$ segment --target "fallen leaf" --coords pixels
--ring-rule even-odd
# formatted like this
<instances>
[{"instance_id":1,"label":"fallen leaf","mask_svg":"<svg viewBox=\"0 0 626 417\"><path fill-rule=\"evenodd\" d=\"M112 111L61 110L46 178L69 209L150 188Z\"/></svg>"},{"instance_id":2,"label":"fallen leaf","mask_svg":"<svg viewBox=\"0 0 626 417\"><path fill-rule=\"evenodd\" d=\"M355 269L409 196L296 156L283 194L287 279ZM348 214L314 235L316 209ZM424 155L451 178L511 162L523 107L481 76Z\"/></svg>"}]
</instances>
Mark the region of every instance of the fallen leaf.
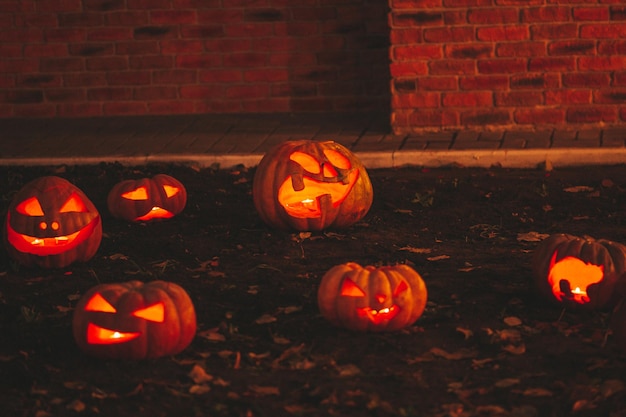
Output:
<instances>
[{"instance_id":1,"label":"fallen leaf","mask_svg":"<svg viewBox=\"0 0 626 417\"><path fill-rule=\"evenodd\" d=\"M517 317L511 316L507 317L506 316L503 320L506 325L513 327L518 326L522 324L522 320Z\"/></svg>"},{"instance_id":2,"label":"fallen leaf","mask_svg":"<svg viewBox=\"0 0 626 417\"><path fill-rule=\"evenodd\" d=\"M357 375L361 373L361 371L356 365L352 364L345 364L347 365L338 366L337 368L339 372L339 376L342 377L348 377Z\"/></svg>"},{"instance_id":3,"label":"fallen leaf","mask_svg":"<svg viewBox=\"0 0 626 417\"><path fill-rule=\"evenodd\" d=\"M189 389L189 393L192 394L197 395L201 395L210 392L211 388L210 387L206 385L202 385L194 384Z\"/></svg>"},{"instance_id":4,"label":"fallen leaf","mask_svg":"<svg viewBox=\"0 0 626 417\"><path fill-rule=\"evenodd\" d=\"M249 389L256 394L263 395L280 395L280 392L278 388L279 387L267 386L249 385Z\"/></svg>"},{"instance_id":5,"label":"fallen leaf","mask_svg":"<svg viewBox=\"0 0 626 417\"><path fill-rule=\"evenodd\" d=\"M575 402L572 406L572 412L576 412L584 410L588 410L593 409L597 407L592 401L586 399L576 400Z\"/></svg>"},{"instance_id":6,"label":"fallen leaf","mask_svg":"<svg viewBox=\"0 0 626 417\"><path fill-rule=\"evenodd\" d=\"M553 396L553 392L549 390L542 388L529 388L525 390L524 389L523 394L524 396L535 397L542 397Z\"/></svg>"},{"instance_id":7,"label":"fallen leaf","mask_svg":"<svg viewBox=\"0 0 626 417\"><path fill-rule=\"evenodd\" d=\"M473 332L472 330L459 327L457 327L456 330L457 331L463 334L463 335L465 339L466 340L473 336Z\"/></svg>"},{"instance_id":8,"label":"fallen leaf","mask_svg":"<svg viewBox=\"0 0 626 417\"><path fill-rule=\"evenodd\" d=\"M430 261L436 261L448 259L451 257L447 255L438 255L440 256L428 257L427 260Z\"/></svg>"},{"instance_id":9,"label":"fallen leaf","mask_svg":"<svg viewBox=\"0 0 626 417\"><path fill-rule=\"evenodd\" d=\"M494 383L494 386L498 388L507 388L520 383L520 380L517 378L505 378Z\"/></svg>"},{"instance_id":10,"label":"fallen leaf","mask_svg":"<svg viewBox=\"0 0 626 417\"><path fill-rule=\"evenodd\" d=\"M543 234L533 231L525 233L518 233L517 238L518 241L534 242L538 242L543 240L549 237L549 234Z\"/></svg>"},{"instance_id":11,"label":"fallen leaf","mask_svg":"<svg viewBox=\"0 0 626 417\"><path fill-rule=\"evenodd\" d=\"M66 407L68 409L79 413L84 411L86 408L85 404L82 401L78 400L73 400L73 401L69 403Z\"/></svg>"},{"instance_id":12,"label":"fallen leaf","mask_svg":"<svg viewBox=\"0 0 626 417\"><path fill-rule=\"evenodd\" d=\"M196 384L201 384L212 381L213 380L213 376L209 374L207 374L205 370L199 365L196 364L191 370L188 375Z\"/></svg>"},{"instance_id":13,"label":"fallen leaf","mask_svg":"<svg viewBox=\"0 0 626 417\"><path fill-rule=\"evenodd\" d=\"M516 345L509 344L504 346L501 348L505 351L515 355L520 355L525 353L526 352L524 344Z\"/></svg>"},{"instance_id":14,"label":"fallen leaf","mask_svg":"<svg viewBox=\"0 0 626 417\"><path fill-rule=\"evenodd\" d=\"M255 320L255 323L258 324L266 324L271 323L277 321L276 317L273 316L269 314L264 314Z\"/></svg>"},{"instance_id":15,"label":"fallen leaf","mask_svg":"<svg viewBox=\"0 0 626 417\"><path fill-rule=\"evenodd\" d=\"M616 393L623 391L625 388L624 382L620 380L614 379L610 379L612 380L607 380L603 382L601 386L600 391L603 397L604 398L608 398Z\"/></svg>"},{"instance_id":16,"label":"fallen leaf","mask_svg":"<svg viewBox=\"0 0 626 417\"><path fill-rule=\"evenodd\" d=\"M477 352L474 350L462 348L456 351L451 353L444 350L440 348L434 347L429 351L434 355L449 360L459 360L464 359L473 358L477 356Z\"/></svg>"},{"instance_id":17,"label":"fallen leaf","mask_svg":"<svg viewBox=\"0 0 626 417\"><path fill-rule=\"evenodd\" d=\"M217 329L210 329L208 330L202 331L197 333L197 335L207 340L219 342L222 342L226 340L225 336L217 331Z\"/></svg>"},{"instance_id":18,"label":"fallen leaf","mask_svg":"<svg viewBox=\"0 0 626 417\"><path fill-rule=\"evenodd\" d=\"M563 189L563 191L571 193L585 192L589 192L594 191L594 188L589 186L571 186L573 187L568 187Z\"/></svg>"},{"instance_id":19,"label":"fallen leaf","mask_svg":"<svg viewBox=\"0 0 626 417\"><path fill-rule=\"evenodd\" d=\"M403 251L407 251L412 253L421 254L426 254L431 253L432 249L430 248L416 248L409 246L405 246L400 248L397 250Z\"/></svg>"}]
</instances>

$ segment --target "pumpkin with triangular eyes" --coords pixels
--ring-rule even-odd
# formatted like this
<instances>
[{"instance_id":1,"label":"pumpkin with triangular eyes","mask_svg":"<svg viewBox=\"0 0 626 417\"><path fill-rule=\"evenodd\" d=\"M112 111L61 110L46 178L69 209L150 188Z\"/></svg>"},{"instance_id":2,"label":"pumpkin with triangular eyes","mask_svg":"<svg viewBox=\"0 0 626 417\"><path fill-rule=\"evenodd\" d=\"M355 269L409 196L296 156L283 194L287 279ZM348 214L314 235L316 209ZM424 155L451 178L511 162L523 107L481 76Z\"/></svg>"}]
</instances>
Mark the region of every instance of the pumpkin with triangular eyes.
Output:
<instances>
[{"instance_id":1,"label":"pumpkin with triangular eyes","mask_svg":"<svg viewBox=\"0 0 626 417\"><path fill-rule=\"evenodd\" d=\"M34 180L23 186L14 196L8 208L4 231L5 245L10 256L23 266L37 266L47 268L63 268L75 262L85 262L92 258L98 250L102 237L102 225L99 213L95 206L79 188L65 179L55 176L45 176Z\"/></svg>"},{"instance_id":2,"label":"pumpkin with triangular eyes","mask_svg":"<svg viewBox=\"0 0 626 417\"><path fill-rule=\"evenodd\" d=\"M353 261L332 267L323 277L318 289L318 305L322 316L335 325L358 331L371 331L375 332L399 330L413 324L422 314L425 308L427 299L427 290L424 281L416 271L407 265L384 266L380 267L369 266L363 267Z\"/></svg>"},{"instance_id":3,"label":"pumpkin with triangular eyes","mask_svg":"<svg viewBox=\"0 0 626 417\"><path fill-rule=\"evenodd\" d=\"M156 281L145 283L138 281L130 281L123 283L102 284L92 288L83 295L76 306L72 323L74 339L81 350L93 356L120 359L136 359L155 358L179 353L189 345L195 336L196 328L196 316L194 306L187 292L174 282Z\"/></svg>"},{"instance_id":4,"label":"pumpkin with triangular eyes","mask_svg":"<svg viewBox=\"0 0 626 417\"><path fill-rule=\"evenodd\" d=\"M286 141L276 146L264 155L257 168L253 180L253 201L256 209L262 220L269 225L283 230L318 231L330 228L342 228L350 226L363 218L367 213L373 201L373 190L367 171L359 159L343 145L332 141L298 140L300 141Z\"/></svg>"},{"instance_id":5,"label":"pumpkin with triangular eyes","mask_svg":"<svg viewBox=\"0 0 626 417\"><path fill-rule=\"evenodd\" d=\"M169 219L182 212L186 204L187 194L185 187L180 181L166 174L158 174L151 178L143 178L135 180L127 180L117 183L109 192L107 202L109 212L116 218L134 222L146 222L161 219Z\"/></svg>"}]
</instances>

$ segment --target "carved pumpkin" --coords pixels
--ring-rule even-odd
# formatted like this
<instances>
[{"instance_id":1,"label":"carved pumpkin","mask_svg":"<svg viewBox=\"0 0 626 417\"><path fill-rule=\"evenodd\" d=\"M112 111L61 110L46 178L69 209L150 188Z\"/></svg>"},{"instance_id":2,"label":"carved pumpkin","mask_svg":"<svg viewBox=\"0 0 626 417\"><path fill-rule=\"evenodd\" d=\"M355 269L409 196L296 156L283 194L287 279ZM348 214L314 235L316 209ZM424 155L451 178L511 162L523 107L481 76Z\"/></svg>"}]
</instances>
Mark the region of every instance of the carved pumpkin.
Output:
<instances>
[{"instance_id":1,"label":"carved pumpkin","mask_svg":"<svg viewBox=\"0 0 626 417\"><path fill-rule=\"evenodd\" d=\"M596 240L589 237L582 238L566 234L555 234L546 239L537 247L532 262L532 266L535 285L540 294L558 304L569 307L577 308L604 309L613 307L618 299L616 288L619 277L626 268L626 246L618 243L603 239Z\"/></svg>"},{"instance_id":2,"label":"carved pumpkin","mask_svg":"<svg viewBox=\"0 0 626 417\"><path fill-rule=\"evenodd\" d=\"M125 180L115 185L108 194L107 203L109 211L114 217L135 222L149 221L157 219L168 219L182 212L186 204L187 194L184 185L170 175L158 174L151 178L145 178L134 180Z\"/></svg>"},{"instance_id":3,"label":"carved pumpkin","mask_svg":"<svg viewBox=\"0 0 626 417\"><path fill-rule=\"evenodd\" d=\"M427 300L427 290L424 282L419 274L407 265L385 266L378 268L371 266L362 267L351 262L333 267L323 276L318 291L318 305L322 316L335 325L358 331L395 331L411 325L423 314Z\"/></svg>"},{"instance_id":4,"label":"carved pumpkin","mask_svg":"<svg viewBox=\"0 0 626 417\"><path fill-rule=\"evenodd\" d=\"M350 226L364 217L372 204L373 196L373 189L367 172L358 158L342 145L331 141L323 142L303 140L283 142L264 155L256 170L253 181L253 200L257 211L264 222L271 226L281 229L294 229L298 231L318 231L331 227L340 228Z\"/></svg>"},{"instance_id":5,"label":"carved pumpkin","mask_svg":"<svg viewBox=\"0 0 626 417\"><path fill-rule=\"evenodd\" d=\"M8 208L4 231L5 242L9 255L24 266L37 266L47 268L63 268L75 262L84 262L92 258L98 249L102 238L102 226L99 213L93 204L80 189L65 179L54 176L45 176L34 180L25 185L15 195Z\"/></svg>"},{"instance_id":6,"label":"carved pumpkin","mask_svg":"<svg viewBox=\"0 0 626 417\"><path fill-rule=\"evenodd\" d=\"M192 301L183 288L171 282L153 281L145 284L139 281L131 281L124 283L102 284L92 288L81 297L75 309L73 319L73 332L75 341L81 350L93 356L121 359L134 359L155 358L179 353L189 345L195 336L196 328L196 315Z\"/></svg>"}]
</instances>

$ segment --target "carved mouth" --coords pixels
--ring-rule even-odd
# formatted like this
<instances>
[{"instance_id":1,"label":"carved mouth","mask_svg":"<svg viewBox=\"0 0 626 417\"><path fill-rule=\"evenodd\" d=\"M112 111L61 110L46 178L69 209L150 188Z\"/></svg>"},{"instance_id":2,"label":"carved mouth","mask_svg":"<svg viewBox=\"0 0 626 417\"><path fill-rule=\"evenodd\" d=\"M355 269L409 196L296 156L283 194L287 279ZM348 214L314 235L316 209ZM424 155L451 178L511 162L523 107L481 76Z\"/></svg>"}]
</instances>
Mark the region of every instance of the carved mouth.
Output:
<instances>
[{"instance_id":1,"label":"carved mouth","mask_svg":"<svg viewBox=\"0 0 626 417\"><path fill-rule=\"evenodd\" d=\"M158 218L165 219L173 217L174 215L173 213L160 207L156 206L149 211L145 215L135 218L135 221L147 221Z\"/></svg>"},{"instance_id":2,"label":"carved mouth","mask_svg":"<svg viewBox=\"0 0 626 417\"><path fill-rule=\"evenodd\" d=\"M12 247L21 252L40 256L57 255L72 250L87 240L93 233L99 221L99 217L94 218L90 223L80 230L72 234L52 237L41 238L22 234L17 232L10 226L9 217L7 217L7 238Z\"/></svg>"},{"instance_id":3,"label":"carved mouth","mask_svg":"<svg viewBox=\"0 0 626 417\"><path fill-rule=\"evenodd\" d=\"M367 307L359 308L357 309L359 316L366 316L372 323L377 325L382 323L386 321L392 320L399 312L399 307L395 304L390 307L378 310Z\"/></svg>"},{"instance_id":4,"label":"carved mouth","mask_svg":"<svg viewBox=\"0 0 626 417\"><path fill-rule=\"evenodd\" d=\"M89 322L87 329L87 342L90 344L113 344L124 343L134 339L140 336L140 332L121 332L101 327Z\"/></svg>"}]
</instances>

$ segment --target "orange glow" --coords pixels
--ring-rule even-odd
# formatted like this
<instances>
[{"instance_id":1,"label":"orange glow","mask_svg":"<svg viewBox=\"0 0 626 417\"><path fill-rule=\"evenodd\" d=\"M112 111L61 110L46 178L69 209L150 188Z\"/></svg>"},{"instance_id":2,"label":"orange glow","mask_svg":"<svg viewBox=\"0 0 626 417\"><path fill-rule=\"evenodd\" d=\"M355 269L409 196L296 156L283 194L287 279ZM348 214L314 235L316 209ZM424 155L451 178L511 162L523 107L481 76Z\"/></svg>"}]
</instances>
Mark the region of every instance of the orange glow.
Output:
<instances>
[{"instance_id":1,"label":"orange glow","mask_svg":"<svg viewBox=\"0 0 626 417\"><path fill-rule=\"evenodd\" d=\"M112 313L116 313L118 311L107 301L97 292L88 302L85 307L85 311L91 311Z\"/></svg>"},{"instance_id":2,"label":"orange glow","mask_svg":"<svg viewBox=\"0 0 626 417\"><path fill-rule=\"evenodd\" d=\"M133 313L133 316L137 317L142 318L149 321L161 323L165 321L164 307L164 303L158 303L151 306L138 310Z\"/></svg>"},{"instance_id":3,"label":"orange glow","mask_svg":"<svg viewBox=\"0 0 626 417\"><path fill-rule=\"evenodd\" d=\"M159 207L154 206L149 212L142 216L135 218L135 221L148 221L154 219L159 219L157 218L164 219L171 218L175 215L169 211Z\"/></svg>"},{"instance_id":4,"label":"orange glow","mask_svg":"<svg viewBox=\"0 0 626 417\"><path fill-rule=\"evenodd\" d=\"M131 200L146 200L148 199L147 190L145 187L139 187L137 189L123 193L120 197Z\"/></svg>"},{"instance_id":5,"label":"orange glow","mask_svg":"<svg viewBox=\"0 0 626 417\"><path fill-rule=\"evenodd\" d=\"M78 195L74 193L70 197L63 205L58 212L62 213L77 212L81 213L88 212L88 210L82 199Z\"/></svg>"},{"instance_id":6,"label":"orange glow","mask_svg":"<svg viewBox=\"0 0 626 417\"><path fill-rule=\"evenodd\" d=\"M41 256L56 255L69 251L86 241L91 237L100 221L99 217L95 218L86 226L82 229L72 234L52 237L38 237L21 234L15 231L10 225L10 213L7 214L6 235L9 242L17 251ZM57 222L52 222L52 230L58 230L59 226ZM42 228L41 223L38 227Z\"/></svg>"},{"instance_id":7,"label":"orange glow","mask_svg":"<svg viewBox=\"0 0 626 417\"><path fill-rule=\"evenodd\" d=\"M306 171L313 174L318 174L321 172L320 165L316 158L310 155L303 152L295 151L290 156L290 160L291 160L297 163Z\"/></svg>"},{"instance_id":8,"label":"orange glow","mask_svg":"<svg viewBox=\"0 0 626 417\"><path fill-rule=\"evenodd\" d=\"M163 188L165 192L167 197L170 198L178 194L180 190L178 187L171 186L167 185L163 185Z\"/></svg>"},{"instance_id":9,"label":"orange glow","mask_svg":"<svg viewBox=\"0 0 626 417\"><path fill-rule=\"evenodd\" d=\"M378 310L367 307L359 308L358 307L357 311L360 316L364 316L368 318L373 324L378 325L385 321L392 320L399 312L399 307L395 304L390 307Z\"/></svg>"},{"instance_id":10,"label":"orange glow","mask_svg":"<svg viewBox=\"0 0 626 417\"><path fill-rule=\"evenodd\" d=\"M341 296L354 297L364 297L365 295L364 291L360 288L350 279L344 279L341 290Z\"/></svg>"},{"instance_id":11,"label":"orange glow","mask_svg":"<svg viewBox=\"0 0 626 417\"><path fill-rule=\"evenodd\" d=\"M550 271L548 277L548 281L552 289L553 295L560 301L566 298L581 304L589 303L590 299L587 294L587 289L589 285L596 284L603 280L604 274L604 266L586 263L579 259L571 256L566 257L555 263L557 254L556 251L551 258L550 267Z\"/></svg>"},{"instance_id":12,"label":"orange glow","mask_svg":"<svg viewBox=\"0 0 626 417\"><path fill-rule=\"evenodd\" d=\"M92 344L115 344L127 342L140 336L140 332L121 332L101 327L91 323L87 326L87 343Z\"/></svg>"},{"instance_id":13,"label":"orange glow","mask_svg":"<svg viewBox=\"0 0 626 417\"><path fill-rule=\"evenodd\" d=\"M44 216L43 210L37 198L36 197L32 197L23 201L16 206L15 209L18 213L29 216Z\"/></svg>"}]
</instances>

